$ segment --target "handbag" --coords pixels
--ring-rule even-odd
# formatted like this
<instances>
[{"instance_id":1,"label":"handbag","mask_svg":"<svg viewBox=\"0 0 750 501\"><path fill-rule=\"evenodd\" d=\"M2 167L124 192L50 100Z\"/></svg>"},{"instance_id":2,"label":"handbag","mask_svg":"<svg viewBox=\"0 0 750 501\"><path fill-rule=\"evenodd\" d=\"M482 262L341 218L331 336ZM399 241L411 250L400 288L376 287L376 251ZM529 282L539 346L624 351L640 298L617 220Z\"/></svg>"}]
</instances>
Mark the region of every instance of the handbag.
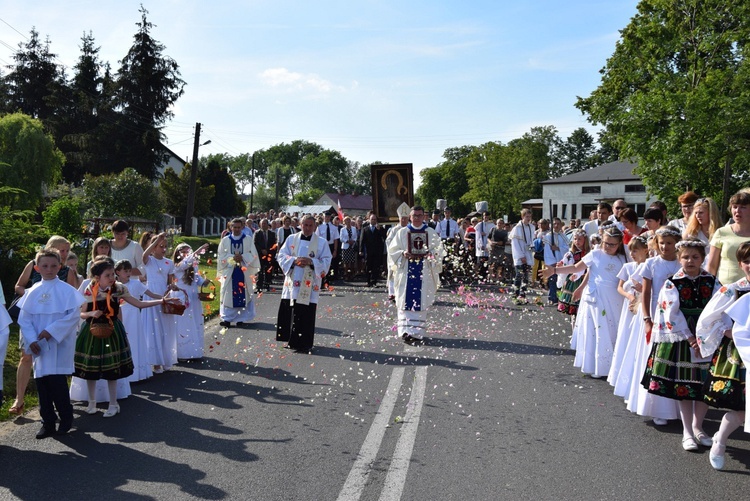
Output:
<instances>
[{"instance_id":1,"label":"handbag","mask_svg":"<svg viewBox=\"0 0 750 501\"><path fill-rule=\"evenodd\" d=\"M20 312L20 308L17 303L18 303L22 296L16 294L15 296L9 305L7 311L14 323L18 322Z\"/></svg>"}]
</instances>

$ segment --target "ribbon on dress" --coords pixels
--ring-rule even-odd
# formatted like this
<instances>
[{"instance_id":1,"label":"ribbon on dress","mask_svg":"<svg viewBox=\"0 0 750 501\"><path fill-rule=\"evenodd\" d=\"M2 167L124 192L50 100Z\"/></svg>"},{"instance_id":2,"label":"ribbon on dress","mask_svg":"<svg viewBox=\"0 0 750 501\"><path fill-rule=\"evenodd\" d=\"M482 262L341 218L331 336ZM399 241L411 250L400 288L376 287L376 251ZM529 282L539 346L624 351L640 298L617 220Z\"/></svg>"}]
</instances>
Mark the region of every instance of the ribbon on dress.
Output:
<instances>
[{"instance_id":1,"label":"ribbon on dress","mask_svg":"<svg viewBox=\"0 0 750 501\"><path fill-rule=\"evenodd\" d=\"M313 288L315 278L314 265L304 267L302 280L299 285L298 295L296 300L292 299L291 304L298 303L304 305L310 305ZM309 255L304 257L315 259L318 248L318 235L313 232L307 250ZM300 253L301 247L300 243L302 234L299 233L295 235L296 240L295 244L294 253L295 258L300 257Z\"/></svg>"}]
</instances>

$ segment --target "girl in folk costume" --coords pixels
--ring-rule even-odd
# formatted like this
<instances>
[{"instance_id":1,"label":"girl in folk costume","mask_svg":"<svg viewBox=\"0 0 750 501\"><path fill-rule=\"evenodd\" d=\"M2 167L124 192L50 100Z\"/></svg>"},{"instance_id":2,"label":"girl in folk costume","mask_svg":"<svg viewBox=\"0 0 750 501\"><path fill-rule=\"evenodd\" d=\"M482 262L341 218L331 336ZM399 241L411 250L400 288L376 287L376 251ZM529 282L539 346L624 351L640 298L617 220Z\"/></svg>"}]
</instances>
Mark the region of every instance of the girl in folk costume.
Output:
<instances>
[{"instance_id":1,"label":"girl in folk costume","mask_svg":"<svg viewBox=\"0 0 750 501\"><path fill-rule=\"evenodd\" d=\"M111 245L109 239L102 237L98 237L93 243L91 252L90 259L87 263L86 268L86 278L90 278L90 270L93 263L95 259L99 256L104 256L111 257Z\"/></svg>"},{"instance_id":2,"label":"girl in folk costume","mask_svg":"<svg viewBox=\"0 0 750 501\"><path fill-rule=\"evenodd\" d=\"M641 383L650 393L679 401L680 416L683 426L682 446L685 451L698 451L698 445L709 446L713 443L703 430L703 421L709 407L703 401L703 384L708 374L709 359L702 360L695 334L695 326L701 313L718 287L715 277L704 271L701 266L705 258L704 242L694 237L677 242L678 256L682 268L667 280L659 293L652 333L652 348Z\"/></svg>"},{"instance_id":3,"label":"girl in folk costume","mask_svg":"<svg viewBox=\"0 0 750 501\"><path fill-rule=\"evenodd\" d=\"M641 279L638 273L640 265L644 263L648 257L648 245L647 238L642 235L631 238L628 247L632 261L625 264L618 274L619 283L617 292L626 299L623 303L612 365L607 380L614 388L614 394L621 397L625 396L629 391L635 357L635 338L642 323L642 317L638 314L641 310L640 305L642 286Z\"/></svg>"},{"instance_id":4,"label":"girl in folk costume","mask_svg":"<svg viewBox=\"0 0 750 501\"><path fill-rule=\"evenodd\" d=\"M150 378L153 374L146 336L146 327L144 323L144 315L141 309L128 303L121 302L121 312L122 320L130 345L134 368L133 374L127 378L129 382L136 382ZM132 278L133 265L127 260L120 260L115 265L115 272L119 283L127 288L131 296L141 300L147 296L157 300L162 297L147 289L146 284L137 278Z\"/></svg>"},{"instance_id":5,"label":"girl in folk costume","mask_svg":"<svg viewBox=\"0 0 750 501\"><path fill-rule=\"evenodd\" d=\"M411 223L397 232L388 247L388 253L394 269L396 294L396 304L398 312L398 332L407 344L423 344L428 308L434 303L435 295L440 284L439 276L442 270L442 265L445 252L440 236L424 222L424 209L420 206L416 206L411 209Z\"/></svg>"},{"instance_id":6,"label":"girl in folk costume","mask_svg":"<svg viewBox=\"0 0 750 501\"><path fill-rule=\"evenodd\" d=\"M199 297L200 287L207 281L198 273L199 256L207 250L209 244L204 244L194 252L188 244L182 243L175 248L173 258L178 278L176 285L183 290L170 292L171 297L185 299L183 292L187 295L186 309L181 316L176 316L177 348L177 357L182 360L199 359L203 357L204 351L204 320L202 306Z\"/></svg>"},{"instance_id":7,"label":"girl in folk costume","mask_svg":"<svg viewBox=\"0 0 750 501\"><path fill-rule=\"evenodd\" d=\"M625 397L627 409L639 415L652 417L655 425L665 425L669 419L679 419L679 408L677 401L649 393L640 383L646 368L651 349L651 333L653 326L652 316L656 313L658 295L668 278L680 270L681 264L677 259L676 245L681 239L681 232L674 227L664 226L655 231L655 237L657 256L649 258L637 271L642 280L641 314L642 323L634 326L635 345L633 371L629 390Z\"/></svg>"},{"instance_id":8,"label":"girl in folk costume","mask_svg":"<svg viewBox=\"0 0 750 501\"><path fill-rule=\"evenodd\" d=\"M109 406L103 417L112 417L120 412L116 391L117 380L130 376L133 371L133 364L129 345L120 314L120 300L140 308L147 308L161 305L164 300L141 301L131 296L126 287L115 283L114 261L107 257L101 257L95 260L91 268L92 279L84 293L86 303L82 306L80 317L86 321L82 324L76 340L74 357L75 375L87 381L89 395L88 414L93 414L97 412L94 392L97 379L107 379L110 397Z\"/></svg>"},{"instance_id":9,"label":"girl in folk costume","mask_svg":"<svg viewBox=\"0 0 750 501\"><path fill-rule=\"evenodd\" d=\"M157 374L162 372L177 363L176 342L176 335L173 315L164 314L160 309L149 309L142 312L144 329L149 355L149 363L154 366L153 372ZM172 260L165 257L167 249L166 233L162 233L152 237L149 245L143 252L142 260L146 273L148 290L160 296L165 296L172 287L174 275L174 264Z\"/></svg>"},{"instance_id":10,"label":"girl in folk costume","mask_svg":"<svg viewBox=\"0 0 750 501\"><path fill-rule=\"evenodd\" d=\"M69 393L71 401L104 403L110 401L111 392L109 390L107 381L103 379L96 381L93 400L89 395L88 384L86 380L72 375ZM116 400L121 400L131 396L130 378L117 379L116 390ZM85 278L77 290L83 295L91 282L92 278ZM84 320L79 318L79 324L78 329L79 332ZM101 259L109 256L102 256L98 259ZM136 311L141 310L135 307ZM122 307L122 301L120 301Z\"/></svg>"},{"instance_id":11,"label":"girl in folk costume","mask_svg":"<svg viewBox=\"0 0 750 501\"><path fill-rule=\"evenodd\" d=\"M746 432L750 432L750 425L747 421L745 386L746 376L746 367L743 361L750 359L750 326L747 322L750 318L750 240L740 245L735 256L744 275L739 281L722 287L703 310L696 327L696 335L702 356L712 356L708 377L703 386L705 403L714 407L730 409L723 417L719 429L713 438L713 443L709 456L711 465L716 469L723 469L725 461L725 450L729 435L744 423Z\"/></svg>"},{"instance_id":12,"label":"girl in folk costume","mask_svg":"<svg viewBox=\"0 0 750 501\"><path fill-rule=\"evenodd\" d=\"M556 273L580 273L587 269L589 276L585 291L583 293L573 333L574 338L577 338L574 366L580 367L581 371L595 378L606 377L610 369L619 320L622 298L617 292L618 279L617 275L626 261L625 253L622 242L623 233L613 225L603 235L602 249L596 249L587 254L575 265L549 267L542 272L547 278Z\"/></svg>"},{"instance_id":13,"label":"girl in folk costume","mask_svg":"<svg viewBox=\"0 0 750 501\"><path fill-rule=\"evenodd\" d=\"M557 309L562 312L572 317L572 323L574 323L582 290L578 293L576 298L575 292L583 283L585 272L580 274L575 273L558 275L558 283L561 287L561 291L559 303ZM584 230L578 229L572 235L572 243L569 251L565 253L560 263L563 266L576 265L589 251L588 238Z\"/></svg>"},{"instance_id":14,"label":"girl in folk costume","mask_svg":"<svg viewBox=\"0 0 750 501\"><path fill-rule=\"evenodd\" d=\"M255 276L260 269L260 262L257 250L253 242L253 238L244 234L243 229L244 225L242 219L236 217L231 223L231 232L220 240L218 251L217 276L221 283L220 300L220 326L229 327L231 322L237 322L238 326L253 320L255 316L255 307L253 295L253 284Z\"/></svg>"}]
</instances>

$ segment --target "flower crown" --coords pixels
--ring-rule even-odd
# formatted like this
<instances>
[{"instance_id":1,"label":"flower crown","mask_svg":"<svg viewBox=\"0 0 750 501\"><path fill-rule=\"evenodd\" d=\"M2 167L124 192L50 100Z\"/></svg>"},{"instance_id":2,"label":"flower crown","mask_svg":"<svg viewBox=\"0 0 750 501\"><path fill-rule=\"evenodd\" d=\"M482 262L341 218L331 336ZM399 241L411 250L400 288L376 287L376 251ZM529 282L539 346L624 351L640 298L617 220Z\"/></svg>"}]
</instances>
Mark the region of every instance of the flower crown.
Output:
<instances>
[{"instance_id":1,"label":"flower crown","mask_svg":"<svg viewBox=\"0 0 750 501\"><path fill-rule=\"evenodd\" d=\"M682 233L674 227L663 227L656 230L655 234L658 236L669 236L681 238L682 237Z\"/></svg>"},{"instance_id":2,"label":"flower crown","mask_svg":"<svg viewBox=\"0 0 750 501\"><path fill-rule=\"evenodd\" d=\"M683 248L705 248L705 242L696 238L692 237L690 238L684 239L679 242L675 245L676 249L679 250Z\"/></svg>"}]
</instances>

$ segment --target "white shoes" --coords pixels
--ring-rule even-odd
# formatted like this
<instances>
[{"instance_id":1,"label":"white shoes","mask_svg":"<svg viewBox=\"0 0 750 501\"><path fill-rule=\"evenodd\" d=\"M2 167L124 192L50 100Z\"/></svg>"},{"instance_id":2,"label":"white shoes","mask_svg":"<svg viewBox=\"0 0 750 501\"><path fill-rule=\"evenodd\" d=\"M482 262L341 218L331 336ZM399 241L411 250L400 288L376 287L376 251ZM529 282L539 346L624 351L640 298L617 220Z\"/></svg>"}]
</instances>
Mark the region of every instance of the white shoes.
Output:
<instances>
[{"instance_id":1,"label":"white shoes","mask_svg":"<svg viewBox=\"0 0 750 501\"><path fill-rule=\"evenodd\" d=\"M98 411L96 404L96 402L92 402L90 401L85 412L90 415L96 414Z\"/></svg>"},{"instance_id":2,"label":"white shoes","mask_svg":"<svg viewBox=\"0 0 750 501\"><path fill-rule=\"evenodd\" d=\"M668 422L666 419L654 417L653 420L654 425L659 426L664 426L668 424Z\"/></svg>"},{"instance_id":3,"label":"white shoes","mask_svg":"<svg viewBox=\"0 0 750 501\"><path fill-rule=\"evenodd\" d=\"M113 417L120 412L120 408L119 404L110 404L110 405L103 415L104 418L108 418Z\"/></svg>"},{"instance_id":4,"label":"white shoes","mask_svg":"<svg viewBox=\"0 0 750 501\"><path fill-rule=\"evenodd\" d=\"M699 450L699 447L696 441L692 436L687 436L689 437L683 437L682 442L683 449L686 451L694 452Z\"/></svg>"}]
</instances>

